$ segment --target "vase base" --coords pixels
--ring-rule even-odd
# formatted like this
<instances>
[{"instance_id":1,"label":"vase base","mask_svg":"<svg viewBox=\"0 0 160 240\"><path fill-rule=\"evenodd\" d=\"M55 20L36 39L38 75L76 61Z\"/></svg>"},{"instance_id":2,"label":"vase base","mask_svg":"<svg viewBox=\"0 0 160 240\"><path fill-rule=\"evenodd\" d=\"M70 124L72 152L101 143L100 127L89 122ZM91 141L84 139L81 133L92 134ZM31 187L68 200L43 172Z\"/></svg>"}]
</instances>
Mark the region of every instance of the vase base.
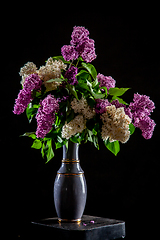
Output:
<instances>
[{"instance_id":1,"label":"vase base","mask_svg":"<svg viewBox=\"0 0 160 240\"><path fill-rule=\"evenodd\" d=\"M64 222L69 222L72 223L70 222L75 223L80 223L81 221L81 219L64 219L58 218L58 221L59 223Z\"/></svg>"}]
</instances>

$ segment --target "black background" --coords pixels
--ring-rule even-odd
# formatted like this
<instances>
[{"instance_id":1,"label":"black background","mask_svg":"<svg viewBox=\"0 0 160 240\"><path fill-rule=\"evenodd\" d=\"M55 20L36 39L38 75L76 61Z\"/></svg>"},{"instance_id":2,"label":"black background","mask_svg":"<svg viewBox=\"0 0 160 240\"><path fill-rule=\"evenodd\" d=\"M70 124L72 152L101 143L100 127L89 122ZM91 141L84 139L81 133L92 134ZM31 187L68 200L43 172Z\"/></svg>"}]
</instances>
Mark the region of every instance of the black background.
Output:
<instances>
[{"instance_id":1,"label":"black background","mask_svg":"<svg viewBox=\"0 0 160 240\"><path fill-rule=\"evenodd\" d=\"M159 110L160 104L159 98L160 64L159 56L160 52L160 42L159 27L160 19L158 15L149 13L144 15L135 11L132 17L124 14L116 15L113 8L110 15L105 11L96 9L92 11L80 6L73 11L67 11L62 3L61 9L47 5L47 9L34 9L30 6L26 9L14 11L7 19L11 20L4 27L3 41L1 52L6 51L3 60L4 65L1 70L3 74L1 81L1 131L0 135L1 155L1 172L4 182L5 209L7 214L6 224L14 226L14 230L6 232L6 236L10 233L17 237L25 238L31 220L56 216L52 194L54 178L61 163L62 149L58 149L55 153L55 158L45 165L39 150L31 149L32 139L18 137L25 132L35 130L37 124L29 124L25 114L17 116L12 113L14 102L21 87L20 82L19 70L26 62L31 61L39 67L44 65L45 60L52 56L61 55L60 50L63 45L69 44L73 26L85 26L90 32L90 38L95 40L97 59L92 62L99 73L115 78L117 87L132 87L124 96L125 101L131 102L135 93L148 95L155 102L156 108L151 116L157 124L152 139L146 141L141 135L141 131L137 129L126 144L121 144L121 152L116 157L106 149L102 142L100 142L100 152L89 143L80 146L80 157L82 169L84 170L88 188L87 202L84 214L119 219L126 221L126 239L142 239L152 235L152 239L158 237L159 197L159 120L160 114Z\"/></svg>"}]
</instances>

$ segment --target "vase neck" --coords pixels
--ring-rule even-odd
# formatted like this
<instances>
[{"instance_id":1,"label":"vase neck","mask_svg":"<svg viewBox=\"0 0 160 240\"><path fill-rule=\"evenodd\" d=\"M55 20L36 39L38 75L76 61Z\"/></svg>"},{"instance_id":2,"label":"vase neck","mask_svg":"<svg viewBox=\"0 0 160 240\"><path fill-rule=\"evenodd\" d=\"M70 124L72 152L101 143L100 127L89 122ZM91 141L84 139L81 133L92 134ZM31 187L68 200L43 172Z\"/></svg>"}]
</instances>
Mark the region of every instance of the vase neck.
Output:
<instances>
[{"instance_id":1,"label":"vase neck","mask_svg":"<svg viewBox=\"0 0 160 240\"><path fill-rule=\"evenodd\" d=\"M79 160L79 144L77 143L73 143L73 142L69 140L68 143L68 148L67 150L66 145L63 145L63 160L67 160L72 161Z\"/></svg>"}]
</instances>

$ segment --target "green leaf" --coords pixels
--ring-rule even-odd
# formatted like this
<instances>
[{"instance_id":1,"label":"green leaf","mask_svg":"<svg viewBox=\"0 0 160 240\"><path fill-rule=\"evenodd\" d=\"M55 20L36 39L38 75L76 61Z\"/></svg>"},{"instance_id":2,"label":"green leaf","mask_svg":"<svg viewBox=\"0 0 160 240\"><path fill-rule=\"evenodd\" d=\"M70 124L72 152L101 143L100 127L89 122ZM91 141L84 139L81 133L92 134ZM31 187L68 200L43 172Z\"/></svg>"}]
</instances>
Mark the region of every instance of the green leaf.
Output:
<instances>
[{"instance_id":1,"label":"green leaf","mask_svg":"<svg viewBox=\"0 0 160 240\"><path fill-rule=\"evenodd\" d=\"M71 94L76 97L77 101L78 100L78 96L74 86L69 84L67 84L67 87Z\"/></svg>"},{"instance_id":2,"label":"green leaf","mask_svg":"<svg viewBox=\"0 0 160 240\"><path fill-rule=\"evenodd\" d=\"M96 77L95 81L92 82L92 86L93 88L97 86L98 85L99 87L99 83L97 78Z\"/></svg>"},{"instance_id":3,"label":"green leaf","mask_svg":"<svg viewBox=\"0 0 160 240\"><path fill-rule=\"evenodd\" d=\"M56 149L60 148L64 145L62 143L58 142L56 144L55 142Z\"/></svg>"},{"instance_id":4,"label":"green leaf","mask_svg":"<svg viewBox=\"0 0 160 240\"><path fill-rule=\"evenodd\" d=\"M44 139L45 140L51 139L52 137L52 139L57 138L57 134L58 134L56 130L49 132Z\"/></svg>"},{"instance_id":5,"label":"green leaf","mask_svg":"<svg viewBox=\"0 0 160 240\"><path fill-rule=\"evenodd\" d=\"M55 142L56 148L56 149L60 148L65 144L66 140L63 140L58 134L57 136L57 142Z\"/></svg>"},{"instance_id":6,"label":"green leaf","mask_svg":"<svg viewBox=\"0 0 160 240\"><path fill-rule=\"evenodd\" d=\"M100 93L94 93L92 90L91 92L95 99L100 99L105 97L105 92L104 94Z\"/></svg>"},{"instance_id":7,"label":"green leaf","mask_svg":"<svg viewBox=\"0 0 160 240\"><path fill-rule=\"evenodd\" d=\"M130 105L123 100L123 99L116 96L113 96L112 98L112 102L114 100L118 100L120 104L121 103L126 105Z\"/></svg>"},{"instance_id":8,"label":"green leaf","mask_svg":"<svg viewBox=\"0 0 160 240\"><path fill-rule=\"evenodd\" d=\"M30 124L30 122L31 122L33 117L37 112L38 109L40 105L38 104L34 104L33 107L31 102L29 105L28 103L28 107L26 109L26 114Z\"/></svg>"},{"instance_id":9,"label":"green leaf","mask_svg":"<svg viewBox=\"0 0 160 240\"><path fill-rule=\"evenodd\" d=\"M80 61L84 62L84 61L80 55L79 58L76 60Z\"/></svg>"},{"instance_id":10,"label":"green leaf","mask_svg":"<svg viewBox=\"0 0 160 240\"><path fill-rule=\"evenodd\" d=\"M117 155L120 150L120 146L118 141L110 142L108 141L110 140L105 140L104 143L108 150L110 150L116 157Z\"/></svg>"},{"instance_id":11,"label":"green leaf","mask_svg":"<svg viewBox=\"0 0 160 240\"><path fill-rule=\"evenodd\" d=\"M109 95L118 96L122 96L126 91L130 89L131 88L110 88L109 91Z\"/></svg>"},{"instance_id":12,"label":"green leaf","mask_svg":"<svg viewBox=\"0 0 160 240\"><path fill-rule=\"evenodd\" d=\"M131 135L133 134L135 130L135 126L131 123L129 125L130 136Z\"/></svg>"},{"instance_id":13,"label":"green leaf","mask_svg":"<svg viewBox=\"0 0 160 240\"><path fill-rule=\"evenodd\" d=\"M93 138L93 142L95 147L99 150L98 138L99 137L94 135Z\"/></svg>"},{"instance_id":14,"label":"green leaf","mask_svg":"<svg viewBox=\"0 0 160 240\"><path fill-rule=\"evenodd\" d=\"M59 143L63 143L63 141L61 137L59 136L57 136L57 140Z\"/></svg>"},{"instance_id":15,"label":"green leaf","mask_svg":"<svg viewBox=\"0 0 160 240\"><path fill-rule=\"evenodd\" d=\"M72 110L68 113L70 114L67 114L67 117L66 120L68 124L73 118L74 120L74 110Z\"/></svg>"},{"instance_id":16,"label":"green leaf","mask_svg":"<svg viewBox=\"0 0 160 240\"><path fill-rule=\"evenodd\" d=\"M92 131L94 135L97 135L97 132L93 127Z\"/></svg>"},{"instance_id":17,"label":"green leaf","mask_svg":"<svg viewBox=\"0 0 160 240\"><path fill-rule=\"evenodd\" d=\"M63 57L64 56L56 56L52 57L53 59L54 60L59 60L59 59L63 61L65 63L70 64L70 61L66 61Z\"/></svg>"},{"instance_id":18,"label":"green leaf","mask_svg":"<svg viewBox=\"0 0 160 240\"><path fill-rule=\"evenodd\" d=\"M45 154L45 149L46 147L44 142L43 142L41 150L42 157L44 158Z\"/></svg>"},{"instance_id":19,"label":"green leaf","mask_svg":"<svg viewBox=\"0 0 160 240\"><path fill-rule=\"evenodd\" d=\"M27 132L25 133L19 137L24 136L31 137L32 139L36 139L36 136L34 132Z\"/></svg>"},{"instance_id":20,"label":"green leaf","mask_svg":"<svg viewBox=\"0 0 160 240\"><path fill-rule=\"evenodd\" d=\"M37 139L33 142L33 143L31 147L31 148L40 149L42 147L42 143L41 140Z\"/></svg>"},{"instance_id":21,"label":"green leaf","mask_svg":"<svg viewBox=\"0 0 160 240\"><path fill-rule=\"evenodd\" d=\"M90 91L90 89L86 83L84 82L79 82L78 86L89 91Z\"/></svg>"},{"instance_id":22,"label":"green leaf","mask_svg":"<svg viewBox=\"0 0 160 240\"><path fill-rule=\"evenodd\" d=\"M89 74L90 73L94 80L96 80L97 74L97 72L95 68L92 64L83 62L81 63L84 68L88 70Z\"/></svg>"},{"instance_id":23,"label":"green leaf","mask_svg":"<svg viewBox=\"0 0 160 240\"><path fill-rule=\"evenodd\" d=\"M105 87L101 87L100 89L104 89L105 90L105 94L107 98L108 92L107 87L103 86Z\"/></svg>"},{"instance_id":24,"label":"green leaf","mask_svg":"<svg viewBox=\"0 0 160 240\"><path fill-rule=\"evenodd\" d=\"M77 135L79 136L74 136L69 139L74 143L80 143L79 134Z\"/></svg>"},{"instance_id":25,"label":"green leaf","mask_svg":"<svg viewBox=\"0 0 160 240\"><path fill-rule=\"evenodd\" d=\"M92 96L88 98L87 97L87 102L90 107L93 108L94 107L96 103L93 97Z\"/></svg>"},{"instance_id":26,"label":"green leaf","mask_svg":"<svg viewBox=\"0 0 160 240\"><path fill-rule=\"evenodd\" d=\"M93 134L92 131L88 129L88 141L93 142L93 136L92 138Z\"/></svg>"},{"instance_id":27,"label":"green leaf","mask_svg":"<svg viewBox=\"0 0 160 240\"><path fill-rule=\"evenodd\" d=\"M105 97L105 92L104 94L100 93L95 93L92 87L92 85L87 79L87 86L89 86L91 94L93 95L95 99L97 99Z\"/></svg>"},{"instance_id":28,"label":"green leaf","mask_svg":"<svg viewBox=\"0 0 160 240\"><path fill-rule=\"evenodd\" d=\"M47 144L48 148L46 152L47 159L46 163L47 163L54 157L54 153L52 147L52 139L51 139L47 141Z\"/></svg>"},{"instance_id":29,"label":"green leaf","mask_svg":"<svg viewBox=\"0 0 160 240\"><path fill-rule=\"evenodd\" d=\"M45 82L49 83L56 82L60 82L67 81L65 79L57 78L53 79L51 79Z\"/></svg>"},{"instance_id":30,"label":"green leaf","mask_svg":"<svg viewBox=\"0 0 160 240\"><path fill-rule=\"evenodd\" d=\"M80 78L78 79L87 79L89 74L86 70L82 70L75 76L78 77Z\"/></svg>"}]
</instances>

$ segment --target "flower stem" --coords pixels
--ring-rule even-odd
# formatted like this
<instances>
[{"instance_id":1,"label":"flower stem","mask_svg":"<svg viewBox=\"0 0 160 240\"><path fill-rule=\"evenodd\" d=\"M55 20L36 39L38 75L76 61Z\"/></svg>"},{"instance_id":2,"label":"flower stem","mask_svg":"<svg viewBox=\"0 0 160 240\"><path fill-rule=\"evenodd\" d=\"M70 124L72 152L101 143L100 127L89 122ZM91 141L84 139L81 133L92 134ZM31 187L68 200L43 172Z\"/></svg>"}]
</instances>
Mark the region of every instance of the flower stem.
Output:
<instances>
[{"instance_id":1,"label":"flower stem","mask_svg":"<svg viewBox=\"0 0 160 240\"><path fill-rule=\"evenodd\" d=\"M76 65L77 68L79 61L79 60L78 58Z\"/></svg>"}]
</instances>

